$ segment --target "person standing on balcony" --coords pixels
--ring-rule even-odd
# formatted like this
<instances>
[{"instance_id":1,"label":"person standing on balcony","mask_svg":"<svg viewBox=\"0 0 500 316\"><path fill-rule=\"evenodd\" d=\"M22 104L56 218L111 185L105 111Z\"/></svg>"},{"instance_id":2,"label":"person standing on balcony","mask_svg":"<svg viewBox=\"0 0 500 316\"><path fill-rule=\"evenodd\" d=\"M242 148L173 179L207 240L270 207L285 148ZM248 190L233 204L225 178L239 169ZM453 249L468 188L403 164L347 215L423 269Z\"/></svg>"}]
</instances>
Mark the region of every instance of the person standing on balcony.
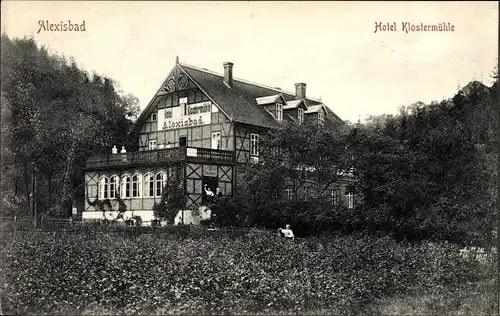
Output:
<instances>
[{"instance_id":1,"label":"person standing on balcony","mask_svg":"<svg viewBox=\"0 0 500 316\"><path fill-rule=\"evenodd\" d=\"M116 145L114 145L112 149L112 154L117 154L118 152L117 147L116 149Z\"/></svg>"},{"instance_id":2,"label":"person standing on balcony","mask_svg":"<svg viewBox=\"0 0 500 316\"><path fill-rule=\"evenodd\" d=\"M122 154L123 154L121 158L122 158L123 161L127 161L127 158L125 154L126 154L126 150L124 146L122 146L122 148L120 152Z\"/></svg>"}]
</instances>

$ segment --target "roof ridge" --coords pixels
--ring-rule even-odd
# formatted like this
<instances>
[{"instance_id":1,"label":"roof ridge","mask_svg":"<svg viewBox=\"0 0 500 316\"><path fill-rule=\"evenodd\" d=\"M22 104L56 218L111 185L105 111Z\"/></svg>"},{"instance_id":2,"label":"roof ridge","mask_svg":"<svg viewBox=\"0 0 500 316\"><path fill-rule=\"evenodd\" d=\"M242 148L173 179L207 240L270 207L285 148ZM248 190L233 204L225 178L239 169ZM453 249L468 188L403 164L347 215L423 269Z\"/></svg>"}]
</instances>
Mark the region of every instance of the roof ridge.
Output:
<instances>
[{"instance_id":1,"label":"roof ridge","mask_svg":"<svg viewBox=\"0 0 500 316\"><path fill-rule=\"evenodd\" d=\"M295 96L295 93L288 91L265 85L247 80L239 78L233 77L233 81L238 81L247 84L249 84L268 89L281 93L285 93L290 95ZM182 66L186 66L194 69L200 71L219 76L223 77L225 76L221 73L216 72L208 69L184 63L178 63ZM308 100L316 102L322 102L321 99L311 97L307 97L306 100Z\"/></svg>"}]
</instances>

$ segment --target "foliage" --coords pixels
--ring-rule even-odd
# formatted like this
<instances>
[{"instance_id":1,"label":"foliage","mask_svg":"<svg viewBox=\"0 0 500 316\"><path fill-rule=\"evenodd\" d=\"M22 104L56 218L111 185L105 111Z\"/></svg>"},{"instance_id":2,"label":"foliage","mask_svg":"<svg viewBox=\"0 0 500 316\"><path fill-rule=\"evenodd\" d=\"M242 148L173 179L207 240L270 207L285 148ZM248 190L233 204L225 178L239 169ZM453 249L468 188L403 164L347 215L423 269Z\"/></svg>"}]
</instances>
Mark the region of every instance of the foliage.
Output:
<instances>
[{"instance_id":1,"label":"foliage","mask_svg":"<svg viewBox=\"0 0 500 316\"><path fill-rule=\"evenodd\" d=\"M306 232L319 232L330 228L328 224L332 223L334 211L331 201L330 191L332 187L342 181L345 176L345 171L352 167L352 152L348 147L349 130L345 126L332 125L322 128L315 124L307 124L283 123L280 127L263 136L260 145L261 159L260 163L248 166L245 171L243 179L238 184L238 195L223 205L218 205L219 212L222 216L217 215L222 225L255 225L268 228L274 228L281 227L286 224L291 224L294 229ZM310 194L303 194L304 187L310 187ZM290 197L285 194L287 188L293 191Z\"/></svg>"},{"instance_id":2,"label":"foliage","mask_svg":"<svg viewBox=\"0 0 500 316\"><path fill-rule=\"evenodd\" d=\"M132 123L130 119L138 112L137 99L130 95L126 95L116 90L116 85L111 79L102 77L96 74L90 75L78 67L74 59L69 60L49 53L45 47L38 47L34 39L11 39L2 33L1 44L2 49L1 96L2 118L2 192L10 192L27 202L17 205L27 212L33 195L38 213L52 212L56 215L70 215L73 198L83 200L84 196L83 175L84 161L88 155L107 152L113 145L124 145L129 148L136 143L131 139L127 139L127 133Z\"/></svg>"},{"instance_id":3,"label":"foliage","mask_svg":"<svg viewBox=\"0 0 500 316\"><path fill-rule=\"evenodd\" d=\"M350 232L358 230L385 231L400 239L415 240L448 240L458 243L475 245L492 243L496 220L497 154L497 117L495 113L496 83L490 88L478 82L471 82L451 99L427 104L420 102L401 109L398 115L383 115L370 118L365 124L319 127L315 125L285 123L262 138L260 163L248 167L242 180L238 184L238 195L219 213L224 214L221 225L246 225L273 228L292 222L294 227L309 233L338 229ZM353 167L356 172L355 191L364 201L354 209L332 208L329 193L332 185L341 183L345 178L343 171ZM301 193L306 184L313 188L306 201ZM286 198L285 191L290 188L294 191L292 198Z\"/></svg>"},{"instance_id":4,"label":"foliage","mask_svg":"<svg viewBox=\"0 0 500 316\"><path fill-rule=\"evenodd\" d=\"M159 203L154 203L153 207L153 211L155 218L163 220L173 221L179 210L185 209L186 205L187 198L184 190L182 178L179 173L175 173L167 182L163 189L161 199Z\"/></svg>"},{"instance_id":5,"label":"foliage","mask_svg":"<svg viewBox=\"0 0 500 316\"><path fill-rule=\"evenodd\" d=\"M165 233L162 228L156 228L149 234L117 234L98 230L58 232L26 232L13 242L2 240L4 298L2 304L5 314L122 314L213 314L298 313L349 314L363 312L364 307L375 299L405 295L424 294L436 288L453 288L461 284L491 279L497 262L481 266L474 261L460 258L457 246L445 243L399 243L388 237L373 237L357 234L346 236L321 236L285 243L272 232L251 231L239 237L215 232L197 230L185 235Z\"/></svg>"},{"instance_id":6,"label":"foliage","mask_svg":"<svg viewBox=\"0 0 500 316\"><path fill-rule=\"evenodd\" d=\"M401 109L399 115L374 118L366 124L355 126L351 133L351 142L356 154L356 167L363 176L358 189L363 193L365 205L354 217L358 219L356 226L393 232L400 239L441 239L470 244L484 243L492 240L491 234L495 226L497 169L495 162L498 156L493 148L497 138L495 130L497 123L494 113L494 95L492 89L473 81L451 99L429 104L418 103Z\"/></svg>"}]
</instances>

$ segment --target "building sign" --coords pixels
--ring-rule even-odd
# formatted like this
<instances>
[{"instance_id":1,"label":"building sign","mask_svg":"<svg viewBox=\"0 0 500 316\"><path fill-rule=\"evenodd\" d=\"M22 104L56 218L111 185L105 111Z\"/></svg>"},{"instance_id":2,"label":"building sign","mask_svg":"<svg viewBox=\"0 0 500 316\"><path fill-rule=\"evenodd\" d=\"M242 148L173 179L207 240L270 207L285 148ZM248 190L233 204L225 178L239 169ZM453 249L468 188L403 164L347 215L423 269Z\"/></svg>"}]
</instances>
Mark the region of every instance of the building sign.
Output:
<instances>
[{"instance_id":1,"label":"building sign","mask_svg":"<svg viewBox=\"0 0 500 316\"><path fill-rule=\"evenodd\" d=\"M185 154L189 157L197 157L197 148L187 148L187 153Z\"/></svg>"},{"instance_id":2,"label":"building sign","mask_svg":"<svg viewBox=\"0 0 500 316\"><path fill-rule=\"evenodd\" d=\"M158 130L169 130L204 125L211 124L211 119L212 105L210 101L203 102L192 104L182 104L176 107L161 109L158 112Z\"/></svg>"}]
</instances>

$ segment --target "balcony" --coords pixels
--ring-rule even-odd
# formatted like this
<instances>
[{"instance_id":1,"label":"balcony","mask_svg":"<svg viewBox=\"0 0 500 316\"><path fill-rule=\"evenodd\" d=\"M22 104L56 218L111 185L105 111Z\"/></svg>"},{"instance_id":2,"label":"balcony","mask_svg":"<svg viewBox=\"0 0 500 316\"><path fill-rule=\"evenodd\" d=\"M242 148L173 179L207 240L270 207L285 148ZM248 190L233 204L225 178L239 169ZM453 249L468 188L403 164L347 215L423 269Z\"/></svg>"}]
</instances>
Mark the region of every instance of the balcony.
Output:
<instances>
[{"instance_id":1,"label":"balcony","mask_svg":"<svg viewBox=\"0 0 500 316\"><path fill-rule=\"evenodd\" d=\"M112 167L135 166L140 166L158 164L162 164L185 161L190 162L199 162L234 163L234 152L228 151L204 148L180 147L163 149L112 154L100 155L92 156L86 159L85 165L87 169L99 169Z\"/></svg>"}]
</instances>

